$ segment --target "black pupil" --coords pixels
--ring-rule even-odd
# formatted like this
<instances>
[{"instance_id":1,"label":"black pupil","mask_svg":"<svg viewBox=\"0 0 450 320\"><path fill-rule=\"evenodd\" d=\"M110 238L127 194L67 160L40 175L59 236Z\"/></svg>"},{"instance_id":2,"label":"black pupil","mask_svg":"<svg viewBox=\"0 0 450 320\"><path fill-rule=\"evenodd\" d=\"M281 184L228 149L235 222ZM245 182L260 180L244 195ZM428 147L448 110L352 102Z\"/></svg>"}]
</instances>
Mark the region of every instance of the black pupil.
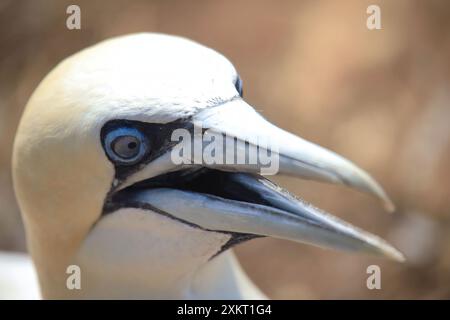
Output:
<instances>
[{"instance_id":1,"label":"black pupil","mask_svg":"<svg viewBox=\"0 0 450 320\"><path fill-rule=\"evenodd\" d=\"M139 152L139 141L136 137L132 136L121 136L123 137L118 137L113 143L113 149L116 154L120 157L126 159L132 158L136 156Z\"/></svg>"},{"instance_id":2,"label":"black pupil","mask_svg":"<svg viewBox=\"0 0 450 320\"><path fill-rule=\"evenodd\" d=\"M131 149L135 149L137 147L137 143L135 142L131 142L128 144L128 148Z\"/></svg>"}]
</instances>

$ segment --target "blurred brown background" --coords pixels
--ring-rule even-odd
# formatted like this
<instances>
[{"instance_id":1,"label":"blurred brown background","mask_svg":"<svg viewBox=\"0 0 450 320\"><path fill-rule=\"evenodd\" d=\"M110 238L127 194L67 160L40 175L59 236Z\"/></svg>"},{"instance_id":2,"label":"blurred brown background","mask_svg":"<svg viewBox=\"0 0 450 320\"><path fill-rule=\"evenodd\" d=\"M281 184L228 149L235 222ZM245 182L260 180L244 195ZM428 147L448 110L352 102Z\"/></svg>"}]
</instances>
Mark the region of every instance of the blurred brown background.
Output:
<instances>
[{"instance_id":1,"label":"blurred brown background","mask_svg":"<svg viewBox=\"0 0 450 320\"><path fill-rule=\"evenodd\" d=\"M450 1L360 1L122 1L34 1L0 0L0 250L25 250L24 233L12 188L10 169L12 142L20 115L31 93L46 73L62 59L73 53L108 37L141 31L160 32L185 36L218 50L232 60L244 81L245 98L274 123L307 139L338 152L372 173L392 197L398 209L395 215L386 214L376 200L344 188L288 178L276 180L303 198L328 211L389 240L408 256L407 264L398 264L375 258L325 250L273 239L254 240L235 248L249 276L272 298L303 299L326 298L450 298L450 7ZM70 3L81 6L82 30L66 30L66 8ZM381 7L382 30L369 31L366 27L366 7L374 3ZM372 264L380 265L382 273L382 290L366 289L366 267Z\"/></svg>"}]
</instances>

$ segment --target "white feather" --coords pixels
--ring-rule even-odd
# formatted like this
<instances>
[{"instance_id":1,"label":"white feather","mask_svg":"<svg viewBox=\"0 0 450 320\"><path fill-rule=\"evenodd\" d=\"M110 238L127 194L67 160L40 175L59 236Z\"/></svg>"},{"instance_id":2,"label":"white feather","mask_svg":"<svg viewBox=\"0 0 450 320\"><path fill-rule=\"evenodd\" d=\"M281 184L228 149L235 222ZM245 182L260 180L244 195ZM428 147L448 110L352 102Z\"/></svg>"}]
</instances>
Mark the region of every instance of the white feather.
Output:
<instances>
[{"instance_id":1,"label":"white feather","mask_svg":"<svg viewBox=\"0 0 450 320\"><path fill-rule=\"evenodd\" d=\"M40 299L40 294L36 272L32 262L28 255L19 253L0 252L0 299Z\"/></svg>"}]
</instances>

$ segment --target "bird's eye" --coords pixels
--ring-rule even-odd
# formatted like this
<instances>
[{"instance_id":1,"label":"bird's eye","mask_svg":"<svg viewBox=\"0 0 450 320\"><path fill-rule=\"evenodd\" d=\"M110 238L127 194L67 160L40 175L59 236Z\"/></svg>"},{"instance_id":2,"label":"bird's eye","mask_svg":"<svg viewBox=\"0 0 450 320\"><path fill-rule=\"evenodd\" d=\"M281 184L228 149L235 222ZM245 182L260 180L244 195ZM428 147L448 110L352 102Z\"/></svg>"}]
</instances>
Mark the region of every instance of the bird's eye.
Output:
<instances>
[{"instance_id":1,"label":"bird's eye","mask_svg":"<svg viewBox=\"0 0 450 320\"><path fill-rule=\"evenodd\" d=\"M235 87L241 97L243 97L243 84L241 79L238 75L235 81Z\"/></svg>"},{"instance_id":2,"label":"bird's eye","mask_svg":"<svg viewBox=\"0 0 450 320\"><path fill-rule=\"evenodd\" d=\"M149 147L148 142L144 135L138 130L134 128L119 128L108 133L105 140L105 145L107 153L110 159L119 164L126 165L134 164L140 161L148 152Z\"/></svg>"}]
</instances>

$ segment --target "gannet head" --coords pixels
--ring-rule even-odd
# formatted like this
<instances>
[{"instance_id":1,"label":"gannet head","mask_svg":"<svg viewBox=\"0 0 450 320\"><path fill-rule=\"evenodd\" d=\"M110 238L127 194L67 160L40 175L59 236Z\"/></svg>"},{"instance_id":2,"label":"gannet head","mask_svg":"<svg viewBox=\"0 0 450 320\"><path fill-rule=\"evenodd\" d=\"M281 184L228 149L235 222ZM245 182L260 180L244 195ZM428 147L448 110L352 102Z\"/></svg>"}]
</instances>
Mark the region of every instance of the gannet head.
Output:
<instances>
[{"instance_id":1,"label":"gannet head","mask_svg":"<svg viewBox=\"0 0 450 320\"><path fill-rule=\"evenodd\" d=\"M25 223L29 248L38 271L44 297L64 297L72 294L66 287L66 267L72 264L79 264L84 278L82 291L87 296L100 297L113 288L122 287L118 292L109 292L111 296L154 289L154 296L169 297L169 291L177 287L218 254L238 242L258 236L269 236L334 248L366 252L401 260L401 254L381 239L358 229L296 198L259 175L263 164L238 163L234 158L226 163L189 160L181 163L174 160L174 153L181 144L181 139L173 139L175 130L192 133L192 146L204 137L226 137L226 141L245 141L244 147L267 150L261 141L269 141L277 149L272 153L278 156L277 173L342 184L376 195L391 207L389 200L381 188L368 174L340 156L275 127L259 115L242 97L242 83L233 65L222 55L197 43L178 37L155 34L139 34L108 40L80 52L64 60L43 80L30 99L20 123L14 146L13 165L14 186ZM113 286L114 282L122 282L120 286Z\"/></svg>"}]
</instances>

